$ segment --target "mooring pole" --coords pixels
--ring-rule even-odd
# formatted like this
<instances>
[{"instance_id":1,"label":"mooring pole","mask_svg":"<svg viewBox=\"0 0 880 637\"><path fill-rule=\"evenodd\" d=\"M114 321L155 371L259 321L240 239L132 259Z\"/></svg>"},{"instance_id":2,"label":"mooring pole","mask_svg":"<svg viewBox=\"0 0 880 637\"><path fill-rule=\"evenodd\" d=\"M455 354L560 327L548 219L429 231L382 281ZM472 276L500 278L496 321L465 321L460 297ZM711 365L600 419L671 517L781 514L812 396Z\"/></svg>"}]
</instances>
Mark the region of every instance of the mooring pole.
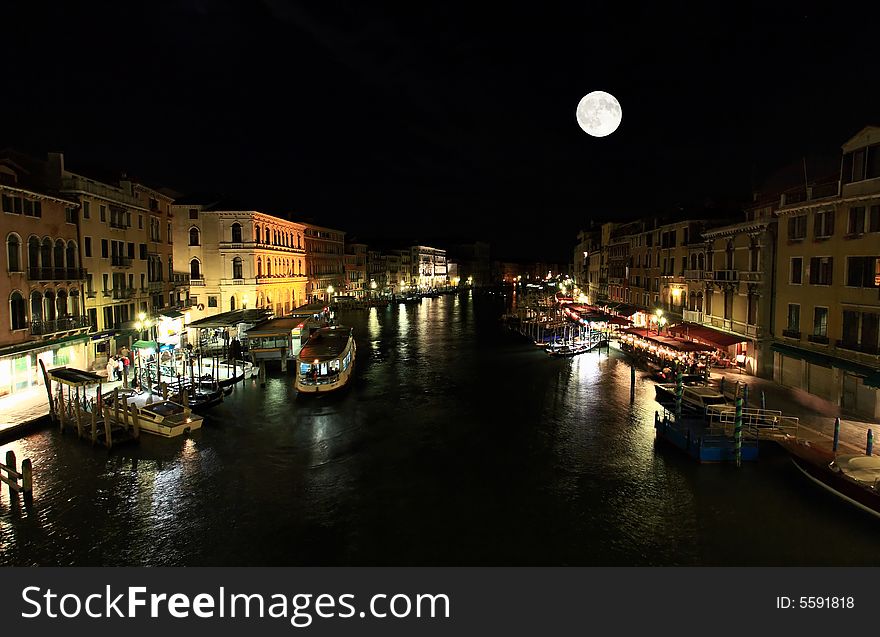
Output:
<instances>
[{"instance_id":1,"label":"mooring pole","mask_svg":"<svg viewBox=\"0 0 880 637\"><path fill-rule=\"evenodd\" d=\"M839 445L840 425L840 418L836 416L834 426L833 445L832 449L835 454L838 450Z\"/></svg>"},{"instance_id":2,"label":"mooring pole","mask_svg":"<svg viewBox=\"0 0 880 637\"><path fill-rule=\"evenodd\" d=\"M734 438L735 444L735 452L736 466L741 467L742 445L742 417L743 401L742 397L738 395L736 399L735 420Z\"/></svg>"},{"instance_id":3,"label":"mooring pole","mask_svg":"<svg viewBox=\"0 0 880 637\"><path fill-rule=\"evenodd\" d=\"M866 455L871 457L873 449L873 434L872 429L868 428L867 434Z\"/></svg>"}]
</instances>

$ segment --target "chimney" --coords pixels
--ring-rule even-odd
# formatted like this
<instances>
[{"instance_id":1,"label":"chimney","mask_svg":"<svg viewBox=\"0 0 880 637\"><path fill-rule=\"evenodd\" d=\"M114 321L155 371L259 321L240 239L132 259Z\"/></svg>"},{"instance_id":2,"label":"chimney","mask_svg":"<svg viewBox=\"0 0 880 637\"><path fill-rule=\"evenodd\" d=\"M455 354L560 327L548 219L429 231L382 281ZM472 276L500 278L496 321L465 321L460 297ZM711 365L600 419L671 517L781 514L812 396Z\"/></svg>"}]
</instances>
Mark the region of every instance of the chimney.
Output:
<instances>
[{"instance_id":1,"label":"chimney","mask_svg":"<svg viewBox=\"0 0 880 637\"><path fill-rule=\"evenodd\" d=\"M47 155L47 162L46 179L49 186L54 189L61 189L64 172L64 157L62 152L49 152Z\"/></svg>"}]
</instances>

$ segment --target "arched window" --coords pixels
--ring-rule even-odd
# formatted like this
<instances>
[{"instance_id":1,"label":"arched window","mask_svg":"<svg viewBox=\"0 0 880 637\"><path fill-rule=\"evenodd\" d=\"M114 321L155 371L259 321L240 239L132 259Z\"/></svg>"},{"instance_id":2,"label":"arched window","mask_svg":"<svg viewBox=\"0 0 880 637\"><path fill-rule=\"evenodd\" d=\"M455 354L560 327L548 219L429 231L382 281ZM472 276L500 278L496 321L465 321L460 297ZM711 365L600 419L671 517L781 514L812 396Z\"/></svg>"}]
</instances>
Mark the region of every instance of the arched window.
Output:
<instances>
[{"instance_id":1,"label":"arched window","mask_svg":"<svg viewBox=\"0 0 880 637\"><path fill-rule=\"evenodd\" d=\"M231 228L232 236L232 243L242 243L242 226L238 223L234 223Z\"/></svg>"},{"instance_id":2,"label":"arched window","mask_svg":"<svg viewBox=\"0 0 880 637\"><path fill-rule=\"evenodd\" d=\"M80 316L79 292L76 290L71 290L69 294L68 301L68 305L70 314L74 316Z\"/></svg>"},{"instance_id":3,"label":"arched window","mask_svg":"<svg viewBox=\"0 0 880 637\"><path fill-rule=\"evenodd\" d=\"M757 272L759 268L759 249L757 241L754 237L750 241L750 271Z\"/></svg>"},{"instance_id":4,"label":"arched window","mask_svg":"<svg viewBox=\"0 0 880 637\"><path fill-rule=\"evenodd\" d=\"M64 241L59 239L55 242L54 249L54 266L56 270L64 269L65 261L65 251L66 247Z\"/></svg>"},{"instance_id":5,"label":"arched window","mask_svg":"<svg viewBox=\"0 0 880 637\"><path fill-rule=\"evenodd\" d=\"M21 272L21 256L20 252L21 244L21 240L15 233L8 235L7 242L7 254L8 272Z\"/></svg>"},{"instance_id":6,"label":"arched window","mask_svg":"<svg viewBox=\"0 0 880 637\"><path fill-rule=\"evenodd\" d=\"M691 263L691 269L696 271L697 267L697 256L696 254L692 254L690 259Z\"/></svg>"},{"instance_id":7,"label":"arched window","mask_svg":"<svg viewBox=\"0 0 880 637\"><path fill-rule=\"evenodd\" d=\"M734 247L732 239L731 241L728 241L726 248L726 270L734 270Z\"/></svg>"},{"instance_id":8,"label":"arched window","mask_svg":"<svg viewBox=\"0 0 880 637\"><path fill-rule=\"evenodd\" d=\"M46 291L44 299L44 316L46 321L53 321L57 318L55 303L55 296L53 291Z\"/></svg>"},{"instance_id":9,"label":"arched window","mask_svg":"<svg viewBox=\"0 0 880 637\"><path fill-rule=\"evenodd\" d=\"M195 227L191 227L189 231L189 246L200 246L200 233L199 228Z\"/></svg>"},{"instance_id":10,"label":"arched window","mask_svg":"<svg viewBox=\"0 0 880 637\"><path fill-rule=\"evenodd\" d=\"M266 264L267 272L267 276L271 277L272 273L272 260L268 258L267 259Z\"/></svg>"},{"instance_id":11,"label":"arched window","mask_svg":"<svg viewBox=\"0 0 880 637\"><path fill-rule=\"evenodd\" d=\"M705 258L703 253L699 253L698 256L698 265L697 269L701 270L701 271L705 269Z\"/></svg>"},{"instance_id":12,"label":"arched window","mask_svg":"<svg viewBox=\"0 0 880 637\"><path fill-rule=\"evenodd\" d=\"M261 258L258 257L257 262L257 276L258 278L262 276L262 262Z\"/></svg>"},{"instance_id":13,"label":"arched window","mask_svg":"<svg viewBox=\"0 0 880 637\"><path fill-rule=\"evenodd\" d=\"M72 241L68 241L66 248L66 266L69 270L73 270L76 268L77 258L76 250L77 250L76 244Z\"/></svg>"},{"instance_id":14,"label":"arched window","mask_svg":"<svg viewBox=\"0 0 880 637\"><path fill-rule=\"evenodd\" d=\"M40 266L40 241L35 237L30 237L28 244L28 267L32 270L37 270ZM31 277L38 276L34 271Z\"/></svg>"},{"instance_id":15,"label":"arched window","mask_svg":"<svg viewBox=\"0 0 880 637\"><path fill-rule=\"evenodd\" d=\"M41 244L40 249L40 264L42 268L52 268L52 241L46 237Z\"/></svg>"},{"instance_id":16,"label":"arched window","mask_svg":"<svg viewBox=\"0 0 880 637\"><path fill-rule=\"evenodd\" d=\"M31 321L38 323L42 321L44 315L43 310L43 298L41 293L34 291L31 295Z\"/></svg>"},{"instance_id":17,"label":"arched window","mask_svg":"<svg viewBox=\"0 0 880 637\"><path fill-rule=\"evenodd\" d=\"M300 259L298 262L298 272L299 276L301 276L303 275L302 268L302 262Z\"/></svg>"},{"instance_id":18,"label":"arched window","mask_svg":"<svg viewBox=\"0 0 880 637\"><path fill-rule=\"evenodd\" d=\"M197 258L193 258L190 262L190 279L200 280L202 278L200 268L200 262Z\"/></svg>"},{"instance_id":19,"label":"arched window","mask_svg":"<svg viewBox=\"0 0 880 637\"><path fill-rule=\"evenodd\" d=\"M698 312L702 312L703 310L703 296L702 292L698 292L700 293L697 293L697 300L696 311Z\"/></svg>"},{"instance_id":20,"label":"arched window","mask_svg":"<svg viewBox=\"0 0 880 637\"><path fill-rule=\"evenodd\" d=\"M255 229L255 242L259 244L261 241L261 233L260 226L256 224Z\"/></svg>"},{"instance_id":21,"label":"arched window","mask_svg":"<svg viewBox=\"0 0 880 637\"><path fill-rule=\"evenodd\" d=\"M233 279L243 279L242 268L242 259L239 257L235 257L233 260Z\"/></svg>"},{"instance_id":22,"label":"arched window","mask_svg":"<svg viewBox=\"0 0 880 637\"><path fill-rule=\"evenodd\" d=\"M689 295L689 310L691 311L695 311L696 307L696 293L692 290Z\"/></svg>"},{"instance_id":23,"label":"arched window","mask_svg":"<svg viewBox=\"0 0 880 637\"><path fill-rule=\"evenodd\" d=\"M27 318L26 307L26 303L23 297L17 290L11 294L9 302L10 306L11 328L13 331L27 328L26 322Z\"/></svg>"},{"instance_id":24,"label":"arched window","mask_svg":"<svg viewBox=\"0 0 880 637\"><path fill-rule=\"evenodd\" d=\"M62 318L68 314L67 299L67 292L64 290L59 290L57 296L56 300L57 316Z\"/></svg>"},{"instance_id":25,"label":"arched window","mask_svg":"<svg viewBox=\"0 0 880 637\"><path fill-rule=\"evenodd\" d=\"M234 311L236 308L236 301L235 296L231 296L230 299L230 311Z\"/></svg>"}]
</instances>

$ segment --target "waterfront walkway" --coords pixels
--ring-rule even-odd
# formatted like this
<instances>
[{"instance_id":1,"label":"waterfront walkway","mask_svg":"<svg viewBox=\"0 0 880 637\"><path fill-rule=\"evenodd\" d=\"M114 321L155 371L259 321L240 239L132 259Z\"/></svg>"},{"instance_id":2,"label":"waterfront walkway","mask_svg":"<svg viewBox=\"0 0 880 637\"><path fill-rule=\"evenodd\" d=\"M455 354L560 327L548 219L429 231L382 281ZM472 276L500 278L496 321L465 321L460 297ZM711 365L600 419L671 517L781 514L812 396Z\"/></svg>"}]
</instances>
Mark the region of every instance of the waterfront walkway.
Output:
<instances>
[{"instance_id":1,"label":"waterfront walkway","mask_svg":"<svg viewBox=\"0 0 880 637\"><path fill-rule=\"evenodd\" d=\"M18 431L25 433L36 421L49 416L48 400L46 390L43 385L38 385L5 397L0 402L0 438L11 439L18 436ZM105 382L102 386L105 393L111 391L117 387L123 385L121 381Z\"/></svg>"},{"instance_id":2,"label":"waterfront walkway","mask_svg":"<svg viewBox=\"0 0 880 637\"><path fill-rule=\"evenodd\" d=\"M786 416L793 416L799 419L799 438L813 441L823 446L831 447L833 436L835 418L840 416L841 422L839 451L846 453L865 453L868 429L873 428L875 437L880 435L880 424L869 418L843 412L839 407L830 402L802 390L782 386L771 380L740 373L738 370L712 370L711 383L717 385L723 376L725 380L724 394L732 397L735 391L737 382L747 383L749 387L749 406L753 408L761 408L761 393L764 392L767 409L781 410Z\"/></svg>"}]
</instances>

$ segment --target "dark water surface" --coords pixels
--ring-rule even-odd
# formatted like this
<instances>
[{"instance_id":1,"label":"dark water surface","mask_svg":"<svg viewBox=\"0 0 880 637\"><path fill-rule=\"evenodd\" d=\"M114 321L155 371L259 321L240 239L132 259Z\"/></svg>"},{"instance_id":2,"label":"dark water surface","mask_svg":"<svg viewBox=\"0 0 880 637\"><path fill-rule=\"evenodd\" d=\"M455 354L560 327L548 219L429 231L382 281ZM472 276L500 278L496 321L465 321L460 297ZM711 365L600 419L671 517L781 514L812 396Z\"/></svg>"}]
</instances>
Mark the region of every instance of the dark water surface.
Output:
<instances>
[{"instance_id":1,"label":"dark water surface","mask_svg":"<svg viewBox=\"0 0 880 637\"><path fill-rule=\"evenodd\" d=\"M275 372L263 390L250 380L210 413L202 430L188 439L164 440L144 435L140 444L108 453L50 429L4 447L35 462L35 499L32 510L11 509L6 493L0 501L0 564L127 565L547 564L608 565L880 564L880 526L876 520L843 504L805 480L782 455L770 455L744 467L697 465L675 450L654 446L652 419L655 408L653 383L639 378L634 402L630 402L628 364L616 352L556 360L499 330L500 296L475 299L463 296L424 300L422 305L352 312L341 319L354 327L359 347L354 384L340 395L297 398L291 377Z\"/></svg>"}]
</instances>

